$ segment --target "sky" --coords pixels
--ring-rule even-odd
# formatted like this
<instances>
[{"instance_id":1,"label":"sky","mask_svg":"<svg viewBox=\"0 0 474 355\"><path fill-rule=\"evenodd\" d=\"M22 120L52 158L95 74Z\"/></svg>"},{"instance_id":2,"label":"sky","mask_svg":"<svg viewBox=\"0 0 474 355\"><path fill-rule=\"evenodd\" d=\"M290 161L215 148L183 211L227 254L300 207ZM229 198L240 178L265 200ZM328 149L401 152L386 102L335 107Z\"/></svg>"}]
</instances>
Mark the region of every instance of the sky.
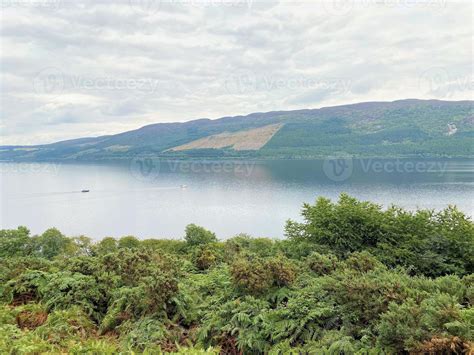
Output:
<instances>
[{"instance_id":1,"label":"sky","mask_svg":"<svg viewBox=\"0 0 474 355\"><path fill-rule=\"evenodd\" d=\"M294 0L124 0L120 1L42 0L1 0L1 88L0 145L43 144L65 139L112 134L138 128L146 124L248 114L254 112L315 108L367 101L387 101L408 98L454 100L473 99L473 6L471 1L429 0Z\"/></svg>"}]
</instances>

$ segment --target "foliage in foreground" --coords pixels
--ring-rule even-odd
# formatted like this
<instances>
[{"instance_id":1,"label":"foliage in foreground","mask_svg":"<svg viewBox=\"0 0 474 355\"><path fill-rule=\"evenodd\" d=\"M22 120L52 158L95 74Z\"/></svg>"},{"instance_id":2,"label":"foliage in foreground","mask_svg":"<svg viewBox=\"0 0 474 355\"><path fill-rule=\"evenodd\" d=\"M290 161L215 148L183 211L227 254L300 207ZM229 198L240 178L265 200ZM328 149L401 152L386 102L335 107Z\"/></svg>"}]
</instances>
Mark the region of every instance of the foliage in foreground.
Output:
<instances>
[{"instance_id":1,"label":"foliage in foreground","mask_svg":"<svg viewBox=\"0 0 474 355\"><path fill-rule=\"evenodd\" d=\"M452 206L441 212L423 211L410 212L394 207L384 210L376 205L342 195L337 204L322 198L313 205L305 205L303 211L304 223L289 221L286 228L288 238L280 241L240 235L220 243L213 233L195 225L187 226L184 240L139 240L131 236L119 239L106 238L96 243L85 237L67 238L54 228L38 236L31 236L27 228L0 231L0 353L118 353L233 354L246 353L295 354L472 353L474 329L473 223Z\"/></svg>"}]
</instances>

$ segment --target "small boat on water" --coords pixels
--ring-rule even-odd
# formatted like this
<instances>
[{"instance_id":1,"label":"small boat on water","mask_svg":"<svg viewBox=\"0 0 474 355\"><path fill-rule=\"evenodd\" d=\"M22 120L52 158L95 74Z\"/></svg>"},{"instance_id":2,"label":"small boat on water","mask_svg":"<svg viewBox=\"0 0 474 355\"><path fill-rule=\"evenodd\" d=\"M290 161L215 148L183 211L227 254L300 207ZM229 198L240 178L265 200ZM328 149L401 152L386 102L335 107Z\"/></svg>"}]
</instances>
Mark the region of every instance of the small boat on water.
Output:
<instances>
[{"instance_id":1,"label":"small boat on water","mask_svg":"<svg viewBox=\"0 0 474 355\"><path fill-rule=\"evenodd\" d=\"M83 193L87 193L91 190L85 189L80 191Z\"/></svg>"},{"instance_id":2,"label":"small boat on water","mask_svg":"<svg viewBox=\"0 0 474 355\"><path fill-rule=\"evenodd\" d=\"M187 185L183 185L185 184L181 185L180 186L181 189L186 189L187 187Z\"/></svg>"}]
</instances>

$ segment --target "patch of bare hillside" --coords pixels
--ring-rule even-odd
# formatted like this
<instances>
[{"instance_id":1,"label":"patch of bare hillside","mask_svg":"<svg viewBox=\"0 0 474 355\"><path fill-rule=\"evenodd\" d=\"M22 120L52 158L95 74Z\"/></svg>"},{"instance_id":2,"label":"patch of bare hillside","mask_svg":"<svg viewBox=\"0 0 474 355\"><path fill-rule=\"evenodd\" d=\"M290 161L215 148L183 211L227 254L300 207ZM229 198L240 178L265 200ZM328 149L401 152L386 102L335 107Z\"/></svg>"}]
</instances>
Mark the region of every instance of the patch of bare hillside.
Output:
<instances>
[{"instance_id":1,"label":"patch of bare hillside","mask_svg":"<svg viewBox=\"0 0 474 355\"><path fill-rule=\"evenodd\" d=\"M214 149L231 148L235 150L258 150L264 146L278 131L283 125L281 124L274 124L249 130L234 132L226 132L206 137L169 149L171 151L179 151L195 149L208 149L212 148Z\"/></svg>"}]
</instances>

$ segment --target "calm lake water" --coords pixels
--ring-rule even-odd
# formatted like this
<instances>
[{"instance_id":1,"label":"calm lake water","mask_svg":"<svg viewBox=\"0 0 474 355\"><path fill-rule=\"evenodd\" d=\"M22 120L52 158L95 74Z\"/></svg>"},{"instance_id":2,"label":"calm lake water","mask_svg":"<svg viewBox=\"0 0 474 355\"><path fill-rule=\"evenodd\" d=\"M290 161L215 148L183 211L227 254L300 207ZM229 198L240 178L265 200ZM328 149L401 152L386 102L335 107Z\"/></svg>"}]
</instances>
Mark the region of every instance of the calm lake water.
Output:
<instances>
[{"instance_id":1,"label":"calm lake water","mask_svg":"<svg viewBox=\"0 0 474 355\"><path fill-rule=\"evenodd\" d=\"M215 232L222 239L241 233L277 238L283 237L285 221L290 218L300 220L300 208L304 202L313 202L319 195L336 199L341 192L346 192L361 199L374 201L386 206L392 203L411 209L420 208L441 209L453 203L471 217L474 213L474 162L467 160L386 160L374 159L354 160L350 159L252 162L162 162L137 158L129 162L117 164L64 164L38 163L30 164L0 163L1 203L0 228L11 228L24 224L34 233L42 233L45 229L55 226L68 235L86 235L97 239L107 236L135 235L140 238L156 237L179 238L183 236L185 226L190 223L201 225Z\"/></svg>"}]
</instances>

